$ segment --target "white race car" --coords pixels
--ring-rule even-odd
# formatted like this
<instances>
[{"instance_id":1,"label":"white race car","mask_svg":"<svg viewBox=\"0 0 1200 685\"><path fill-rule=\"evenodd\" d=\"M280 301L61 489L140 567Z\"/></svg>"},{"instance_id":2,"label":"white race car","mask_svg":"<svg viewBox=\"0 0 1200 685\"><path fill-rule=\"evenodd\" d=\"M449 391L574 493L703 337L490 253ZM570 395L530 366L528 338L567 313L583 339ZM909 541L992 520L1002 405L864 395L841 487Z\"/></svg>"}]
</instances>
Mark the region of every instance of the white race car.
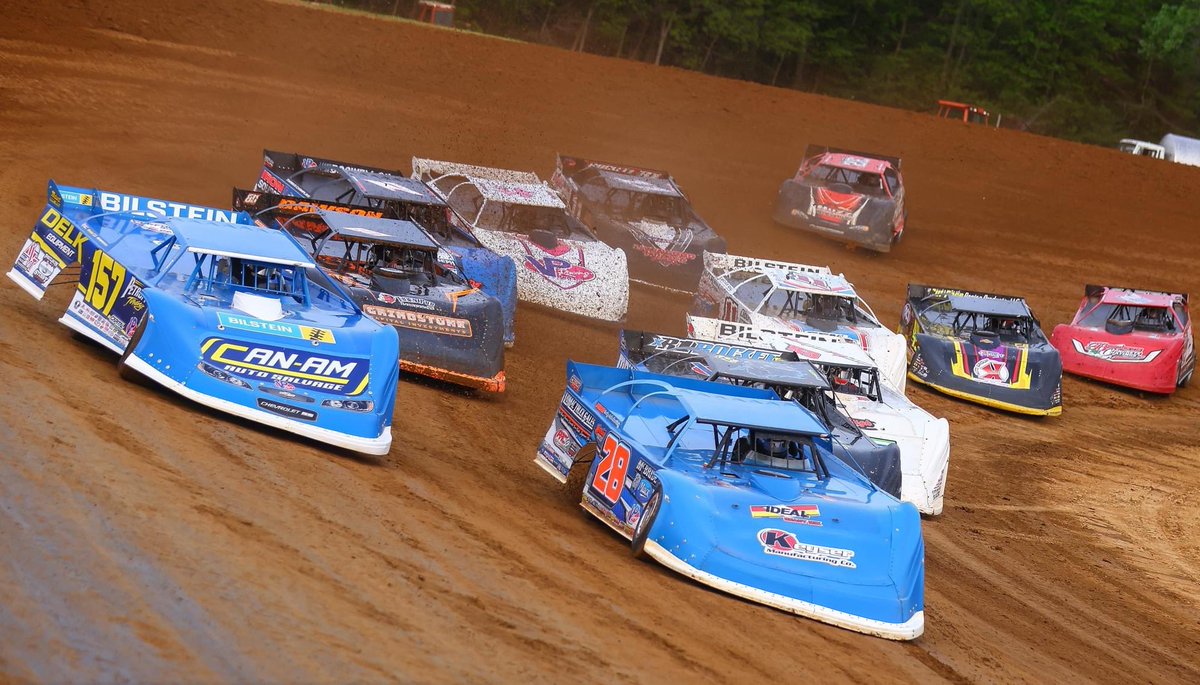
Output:
<instances>
[{"instance_id":1,"label":"white race car","mask_svg":"<svg viewBox=\"0 0 1200 685\"><path fill-rule=\"evenodd\" d=\"M424 182L459 215L482 244L496 253L508 256L516 263L518 299L585 317L614 322L624 321L628 305L629 278L625 252L602 243L584 224L566 213L565 206L559 196L533 173L445 162L413 157L413 177Z\"/></svg>"},{"instance_id":2,"label":"white race car","mask_svg":"<svg viewBox=\"0 0 1200 685\"><path fill-rule=\"evenodd\" d=\"M797 331L782 327L762 327L707 318L688 316L688 334L691 338L794 352L802 359L809 360L828 374L838 403L864 434L876 441L892 441L899 445L902 471L901 499L913 503L922 514L937 515L942 512L949 457L949 427L946 419L934 417L878 379L879 372L873 361L857 343L844 336Z\"/></svg>"},{"instance_id":3,"label":"white race car","mask_svg":"<svg viewBox=\"0 0 1200 685\"><path fill-rule=\"evenodd\" d=\"M799 331L836 334L855 340L870 354L882 373L884 381L900 392L904 391L907 373L905 338L884 326L865 302L858 297L851 283L842 274L834 275L829 268L724 254L704 253L704 268L691 314L768 327L781 327Z\"/></svg>"}]
</instances>

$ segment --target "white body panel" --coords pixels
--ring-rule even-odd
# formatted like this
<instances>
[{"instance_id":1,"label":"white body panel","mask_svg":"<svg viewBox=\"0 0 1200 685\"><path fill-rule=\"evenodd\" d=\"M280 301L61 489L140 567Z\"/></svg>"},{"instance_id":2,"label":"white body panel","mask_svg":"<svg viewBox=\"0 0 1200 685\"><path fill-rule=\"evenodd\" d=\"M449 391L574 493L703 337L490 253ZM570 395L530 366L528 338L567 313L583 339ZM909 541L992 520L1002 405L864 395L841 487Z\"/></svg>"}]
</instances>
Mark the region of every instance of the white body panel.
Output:
<instances>
[{"instance_id":1,"label":"white body panel","mask_svg":"<svg viewBox=\"0 0 1200 685\"><path fill-rule=\"evenodd\" d=\"M597 241L559 240L556 248L548 249L519 234L475 229L475 235L485 247L514 261L516 267L518 295L519 299L581 316L614 322L624 321L628 306L629 280L625 252Z\"/></svg>"},{"instance_id":2,"label":"white body panel","mask_svg":"<svg viewBox=\"0 0 1200 685\"><path fill-rule=\"evenodd\" d=\"M907 351L903 336L883 326L871 309L854 291L852 285L840 274L835 275L826 267L772 261L733 255L705 253L705 269L699 283L699 297L718 304L718 315L721 319L746 323L765 328L780 327L809 332L799 322L759 313L739 299L729 276L737 272L761 273L767 275L775 285L808 293L834 295L853 299L859 315L874 322L877 326L847 327L842 335L857 340L872 357L885 382L903 394L907 379Z\"/></svg>"},{"instance_id":3,"label":"white body panel","mask_svg":"<svg viewBox=\"0 0 1200 685\"><path fill-rule=\"evenodd\" d=\"M937 515L942 512L950 449L948 422L943 418L936 418L884 383L880 383L880 399L876 401L863 396L834 393L845 411L869 438L896 442L900 450L902 476L901 499L913 503L922 514ZM688 316L688 337L721 342L748 345L783 351L795 351L799 357L820 365L824 363L874 367L873 361L856 342L837 335L813 334L777 327L765 327Z\"/></svg>"}]
</instances>

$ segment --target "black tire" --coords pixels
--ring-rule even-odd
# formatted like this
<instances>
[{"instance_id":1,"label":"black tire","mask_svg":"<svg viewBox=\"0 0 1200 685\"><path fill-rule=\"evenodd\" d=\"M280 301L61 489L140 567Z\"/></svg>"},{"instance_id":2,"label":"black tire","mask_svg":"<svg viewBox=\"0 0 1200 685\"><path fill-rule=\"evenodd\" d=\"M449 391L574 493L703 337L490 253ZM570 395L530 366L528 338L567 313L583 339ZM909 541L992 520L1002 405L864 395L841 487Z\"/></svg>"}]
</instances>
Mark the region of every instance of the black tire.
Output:
<instances>
[{"instance_id":1,"label":"black tire","mask_svg":"<svg viewBox=\"0 0 1200 685\"><path fill-rule=\"evenodd\" d=\"M1196 363L1194 361L1191 369L1184 375L1182 374L1183 362L1182 357L1179 363L1179 371L1177 377L1177 387L1182 388L1187 387L1190 383L1195 372Z\"/></svg>"},{"instance_id":2,"label":"black tire","mask_svg":"<svg viewBox=\"0 0 1200 685\"><path fill-rule=\"evenodd\" d=\"M631 554L636 559L643 557L645 545L648 539L649 532L652 527L661 507L662 496L660 487L656 487L648 500L638 521L631 539Z\"/></svg>"},{"instance_id":3,"label":"black tire","mask_svg":"<svg viewBox=\"0 0 1200 685\"><path fill-rule=\"evenodd\" d=\"M147 309L138 324L125 349L119 358L117 365L118 375L123 379L130 382L141 384L146 382L145 377L128 366L127 359L130 357L142 338L148 322L149 314Z\"/></svg>"}]
</instances>

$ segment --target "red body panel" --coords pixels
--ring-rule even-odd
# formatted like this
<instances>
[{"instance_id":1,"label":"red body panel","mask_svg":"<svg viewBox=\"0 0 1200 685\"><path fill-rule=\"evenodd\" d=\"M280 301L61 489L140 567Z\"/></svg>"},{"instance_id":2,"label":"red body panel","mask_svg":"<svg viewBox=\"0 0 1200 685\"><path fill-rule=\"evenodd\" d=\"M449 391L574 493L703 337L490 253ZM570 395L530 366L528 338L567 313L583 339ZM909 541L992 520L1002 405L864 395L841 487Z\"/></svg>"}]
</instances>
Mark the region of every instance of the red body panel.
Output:
<instances>
[{"instance_id":1,"label":"red body panel","mask_svg":"<svg viewBox=\"0 0 1200 685\"><path fill-rule=\"evenodd\" d=\"M1093 379L1144 391L1165 394L1173 393L1177 387L1180 357L1184 348L1185 336L1190 337L1190 330L1183 335L1134 333L1115 336L1102 329L1061 324L1054 328L1050 339L1052 344L1060 353L1064 371Z\"/></svg>"}]
</instances>

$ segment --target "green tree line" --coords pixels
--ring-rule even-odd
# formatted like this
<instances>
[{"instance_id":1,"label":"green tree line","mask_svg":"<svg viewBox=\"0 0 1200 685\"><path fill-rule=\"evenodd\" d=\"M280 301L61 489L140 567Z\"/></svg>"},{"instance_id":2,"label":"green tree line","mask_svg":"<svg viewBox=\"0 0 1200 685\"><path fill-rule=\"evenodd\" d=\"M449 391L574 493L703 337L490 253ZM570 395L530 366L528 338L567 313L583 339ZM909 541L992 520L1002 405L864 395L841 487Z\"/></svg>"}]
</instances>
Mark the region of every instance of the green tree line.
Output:
<instances>
[{"instance_id":1,"label":"green tree line","mask_svg":"<svg viewBox=\"0 0 1200 685\"><path fill-rule=\"evenodd\" d=\"M1124 136L1156 140L1166 131L1196 136L1200 127L1200 0L838 0L460 0L455 10L458 27L590 53L690 69L716 75L915 110L932 111L938 98L970 102L1003 115L1006 126L1109 146ZM333 0L338 3L386 13L415 16L416 0Z\"/></svg>"}]
</instances>

